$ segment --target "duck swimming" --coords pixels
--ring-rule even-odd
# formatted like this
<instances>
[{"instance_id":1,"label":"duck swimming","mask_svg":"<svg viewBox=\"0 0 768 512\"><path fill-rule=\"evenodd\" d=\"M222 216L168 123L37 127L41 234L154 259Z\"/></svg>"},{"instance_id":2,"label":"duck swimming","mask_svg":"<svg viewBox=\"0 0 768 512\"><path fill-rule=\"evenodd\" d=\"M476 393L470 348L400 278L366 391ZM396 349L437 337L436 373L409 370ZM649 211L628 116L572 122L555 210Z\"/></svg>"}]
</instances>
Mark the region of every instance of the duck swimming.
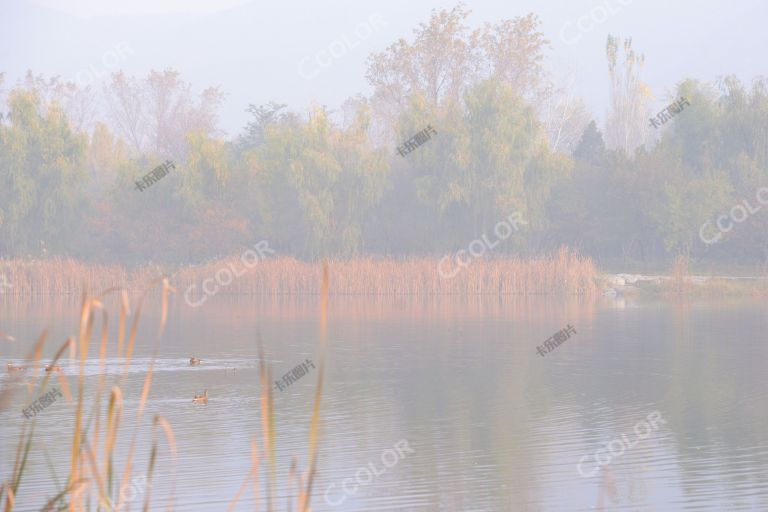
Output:
<instances>
[{"instance_id":1,"label":"duck swimming","mask_svg":"<svg viewBox=\"0 0 768 512\"><path fill-rule=\"evenodd\" d=\"M194 395L196 396L192 399L193 403L206 403L207 405L208 399L208 393L206 388L203 395Z\"/></svg>"},{"instance_id":2,"label":"duck swimming","mask_svg":"<svg viewBox=\"0 0 768 512\"><path fill-rule=\"evenodd\" d=\"M190 365L198 365L200 364L202 360L198 358L192 357L189 361Z\"/></svg>"},{"instance_id":3,"label":"duck swimming","mask_svg":"<svg viewBox=\"0 0 768 512\"><path fill-rule=\"evenodd\" d=\"M46 372L51 372L53 371L58 372L62 370L61 366L55 365L46 364L44 367Z\"/></svg>"}]
</instances>

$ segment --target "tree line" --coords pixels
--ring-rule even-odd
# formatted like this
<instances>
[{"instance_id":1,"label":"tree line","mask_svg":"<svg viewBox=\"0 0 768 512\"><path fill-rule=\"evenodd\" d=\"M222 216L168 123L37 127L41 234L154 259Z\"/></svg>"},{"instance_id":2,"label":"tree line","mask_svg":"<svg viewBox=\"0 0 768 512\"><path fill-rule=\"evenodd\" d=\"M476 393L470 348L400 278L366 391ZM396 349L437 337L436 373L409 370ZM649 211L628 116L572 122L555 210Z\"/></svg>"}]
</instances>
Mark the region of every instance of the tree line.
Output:
<instances>
[{"instance_id":1,"label":"tree line","mask_svg":"<svg viewBox=\"0 0 768 512\"><path fill-rule=\"evenodd\" d=\"M461 4L450 10L433 11L431 19L415 28L411 40L401 39L368 59L366 76L373 94L349 98L337 112L318 106L300 114L277 102L247 107L251 119L237 136L225 138L215 125L225 94L215 87L196 94L175 70L152 71L142 79L115 72L101 90L31 73L16 85L6 89L0 73L0 99L7 112L0 120L0 258L73 257L87 261L194 263L237 251L265 239L277 253L311 259L326 257L442 255L464 247L516 211L528 223L492 252L497 255L534 256L568 245L604 264L662 264L681 254L698 261L722 264L768 265L768 215L759 210L709 244L716 219L768 184L768 81L760 76L748 87L732 76L711 84L682 78L666 99L686 98L691 105L660 129L648 123L660 101L641 80L645 60L628 39L607 38L606 63L610 85L609 113L601 130L566 81L556 81L544 66L549 45L533 14L471 29L468 10ZM139 194L134 182L168 159L177 167L161 181ZM437 134L403 157L395 149L429 125Z\"/></svg>"}]
</instances>

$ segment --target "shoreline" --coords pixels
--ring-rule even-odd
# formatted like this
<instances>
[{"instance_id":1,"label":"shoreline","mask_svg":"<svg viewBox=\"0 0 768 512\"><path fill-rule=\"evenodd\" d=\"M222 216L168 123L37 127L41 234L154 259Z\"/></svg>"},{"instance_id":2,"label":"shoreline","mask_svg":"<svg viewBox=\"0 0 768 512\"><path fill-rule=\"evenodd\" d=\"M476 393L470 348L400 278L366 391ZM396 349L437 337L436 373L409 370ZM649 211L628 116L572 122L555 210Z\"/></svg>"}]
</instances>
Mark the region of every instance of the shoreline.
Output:
<instances>
[{"instance_id":1,"label":"shoreline","mask_svg":"<svg viewBox=\"0 0 768 512\"><path fill-rule=\"evenodd\" d=\"M722 294L730 296L739 296L768 294L768 276L684 275L680 276L619 273L600 274L598 278L602 296L613 297L628 295L662 295L674 293L681 295L705 296L716 294Z\"/></svg>"},{"instance_id":2,"label":"shoreline","mask_svg":"<svg viewBox=\"0 0 768 512\"><path fill-rule=\"evenodd\" d=\"M477 259L454 276L447 277L440 273L440 257L427 257L400 259L369 257L329 261L330 271L336 278L330 291L331 295L372 296L528 296L545 295L568 296L691 295L768 295L768 276L687 275L684 270L675 269L669 274L602 273L590 259L582 257L564 248L554 254L526 260L514 258ZM56 258L41 260L0 260L0 298L48 295L81 295L86 290L92 293L117 287L132 293L144 291L151 282L166 276L179 296L194 304L199 299L216 294L262 296L317 295L320 291L322 261L307 262L288 257L263 258L246 265L235 255L196 266L166 266L149 264L129 270L126 266L83 263L77 260Z\"/></svg>"}]
</instances>

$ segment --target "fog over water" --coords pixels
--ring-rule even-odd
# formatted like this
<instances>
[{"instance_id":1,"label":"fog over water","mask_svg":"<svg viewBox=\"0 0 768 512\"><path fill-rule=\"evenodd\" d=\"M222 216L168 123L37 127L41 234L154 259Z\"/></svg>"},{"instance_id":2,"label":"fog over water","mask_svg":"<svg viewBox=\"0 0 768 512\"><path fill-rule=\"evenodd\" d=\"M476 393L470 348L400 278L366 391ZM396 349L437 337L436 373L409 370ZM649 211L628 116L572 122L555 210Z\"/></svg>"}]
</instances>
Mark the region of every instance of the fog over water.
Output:
<instances>
[{"instance_id":1,"label":"fog over water","mask_svg":"<svg viewBox=\"0 0 768 512\"><path fill-rule=\"evenodd\" d=\"M219 85L228 95L221 119L221 128L234 135L248 121L243 106L277 101L302 110L314 102L337 110L348 96L371 92L364 78L365 61L370 53L381 51L399 38L410 36L416 24L427 19L431 10L454 7L454 2L392 0L384 3L367 0L352 3L336 0L316 4L298 0L276 2L231 0L225 1L140 1L25 0L4 2L0 7L0 66L12 83L28 70L75 79L77 72L101 61L102 55L120 41L127 41L137 53L119 64L128 74L143 75L149 70L173 67L198 89ZM490 0L474 0L466 4L473 11L472 26L536 12L542 20L542 30L553 46L547 57L555 74L573 79L576 94L584 99L593 115L602 120L609 106L604 53L606 34L631 37L648 59L643 77L660 99L684 76L710 81L722 75L734 74L746 81L768 72L758 49L768 48L768 36L762 25L768 14L766 2L713 0L669 2L661 0L547 1L521 0L513 3ZM354 47L311 81L303 79L296 70L302 58L313 55L346 36ZM387 24L363 41L353 37L356 26L378 12ZM576 23L586 15L590 20L581 22L589 31L580 36ZM604 22L591 22L593 9L597 20L602 20L601 5L609 15Z\"/></svg>"}]
</instances>

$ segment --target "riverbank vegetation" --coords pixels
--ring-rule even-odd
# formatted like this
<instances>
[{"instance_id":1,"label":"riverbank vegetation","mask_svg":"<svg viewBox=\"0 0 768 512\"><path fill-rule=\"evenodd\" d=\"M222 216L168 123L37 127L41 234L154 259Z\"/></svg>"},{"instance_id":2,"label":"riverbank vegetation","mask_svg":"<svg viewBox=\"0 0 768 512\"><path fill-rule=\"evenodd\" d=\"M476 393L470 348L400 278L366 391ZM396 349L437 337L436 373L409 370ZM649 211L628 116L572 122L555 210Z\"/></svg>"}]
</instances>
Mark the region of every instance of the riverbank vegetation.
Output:
<instances>
[{"instance_id":1,"label":"riverbank vegetation","mask_svg":"<svg viewBox=\"0 0 768 512\"><path fill-rule=\"evenodd\" d=\"M438 271L439 258L409 258L397 260L373 257L330 261L329 266L335 277L329 292L334 295L488 295L587 295L596 293L596 270L592 261L564 248L551 255L527 260L513 258L473 260L466 268L461 268L451 277L442 277ZM69 259L23 260L0 261L0 270L12 285L3 292L11 296L56 295L81 295L84 291L120 287L135 290L142 284L162 274L169 274L171 284L183 294L195 297L202 293L203 281L210 280L205 289L216 287L219 294L258 296L299 295L316 295L320 293L322 280L322 266L320 262L307 262L288 257L267 258L250 267L244 266L239 255L210 261L204 265L178 267L147 265L130 270L120 265L91 265Z\"/></svg>"},{"instance_id":2,"label":"riverbank vegetation","mask_svg":"<svg viewBox=\"0 0 768 512\"><path fill-rule=\"evenodd\" d=\"M389 258L408 261L409 268L432 265L421 260L452 254L491 232L498 222L517 212L527 223L492 250L495 257L536 261L566 245L600 265L625 261L668 268L679 254L688 257L692 264L761 265L768 261L768 216L757 192L768 183L768 80L756 79L749 87L730 76L710 84L682 77L668 94L650 90L642 79L643 69L653 66L631 42L609 37L605 54L611 100L607 120L600 128L582 102L548 70L549 45L533 14L482 26L461 6L436 12L409 37L371 56L366 74L372 95L351 97L338 112L321 106L300 113L276 102L246 107L252 119L235 136L224 136L216 124L225 94L212 87L198 93L174 70L152 71L142 78L115 73L103 91L32 73L13 86L0 82L0 107L9 113L0 120L0 259L73 258L90 264L138 266L196 264L238 252L260 240L267 240L288 266L325 258ZM459 289L474 271L495 272L503 262L476 266L449 283L417 278L421 290ZM691 105L659 129L649 126L648 118L682 95ZM429 142L403 157L395 149L428 124L436 130ZM176 165L163 180L143 190L134 183L168 159ZM746 200L751 215L742 222L739 210L718 234L715 219ZM534 290L536 284L514 284L511 289Z\"/></svg>"}]
</instances>

